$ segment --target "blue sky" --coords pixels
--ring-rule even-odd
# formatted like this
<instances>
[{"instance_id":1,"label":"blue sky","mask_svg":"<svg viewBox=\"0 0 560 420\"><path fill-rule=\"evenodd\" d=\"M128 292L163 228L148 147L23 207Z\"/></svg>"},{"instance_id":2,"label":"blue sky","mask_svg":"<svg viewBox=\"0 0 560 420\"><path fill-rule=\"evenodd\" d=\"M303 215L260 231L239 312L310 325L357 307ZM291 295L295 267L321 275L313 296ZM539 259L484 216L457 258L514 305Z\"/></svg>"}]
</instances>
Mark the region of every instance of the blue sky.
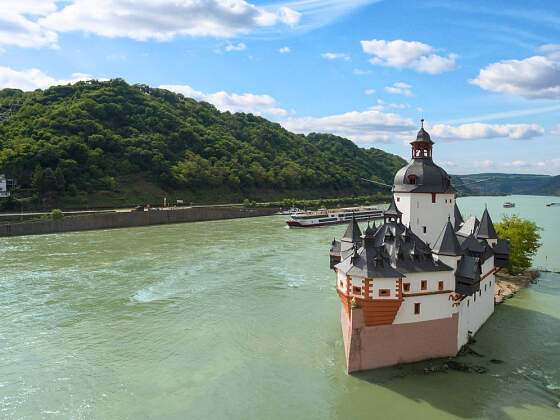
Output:
<instances>
[{"instance_id":1,"label":"blue sky","mask_svg":"<svg viewBox=\"0 0 560 420\"><path fill-rule=\"evenodd\" d=\"M282 1L230 0L20 0L0 6L0 86L30 90L81 79L122 77L130 83L143 83L167 88L214 104L221 110L252 112L278 122L295 133L329 132L350 138L362 147L373 146L409 158L409 143L416 134L422 112L435 144L434 158L452 173L504 172L560 174L560 3L556 1L436 1L304 0Z\"/></svg>"}]
</instances>

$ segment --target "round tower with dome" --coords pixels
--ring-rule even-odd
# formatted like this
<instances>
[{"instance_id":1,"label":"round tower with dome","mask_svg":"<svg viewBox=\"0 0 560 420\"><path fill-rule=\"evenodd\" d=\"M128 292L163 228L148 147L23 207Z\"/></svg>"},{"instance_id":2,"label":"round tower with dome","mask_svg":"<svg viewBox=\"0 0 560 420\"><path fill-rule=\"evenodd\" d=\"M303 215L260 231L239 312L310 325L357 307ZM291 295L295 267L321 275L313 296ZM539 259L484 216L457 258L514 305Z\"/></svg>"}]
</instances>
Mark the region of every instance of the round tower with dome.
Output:
<instances>
[{"instance_id":1,"label":"round tower with dome","mask_svg":"<svg viewBox=\"0 0 560 420\"><path fill-rule=\"evenodd\" d=\"M422 124L415 141L411 142L412 150L412 158L409 164L399 170L394 179L393 191L395 203L398 209L402 214L402 223L409 227L412 231L428 244L433 244L449 218L454 223L455 190L446 171L434 163L432 158L433 142L429 134L424 128L422 119Z\"/></svg>"}]
</instances>

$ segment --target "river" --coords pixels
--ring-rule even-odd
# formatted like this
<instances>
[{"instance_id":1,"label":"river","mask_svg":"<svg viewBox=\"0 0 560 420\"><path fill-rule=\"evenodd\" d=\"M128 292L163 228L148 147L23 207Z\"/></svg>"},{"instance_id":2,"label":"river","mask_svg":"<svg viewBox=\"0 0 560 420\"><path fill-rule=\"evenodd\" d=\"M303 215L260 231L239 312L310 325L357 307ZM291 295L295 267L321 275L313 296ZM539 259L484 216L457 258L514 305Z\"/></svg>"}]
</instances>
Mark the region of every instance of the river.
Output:
<instances>
[{"instance_id":1,"label":"river","mask_svg":"<svg viewBox=\"0 0 560 420\"><path fill-rule=\"evenodd\" d=\"M425 362L347 375L340 326L340 302L333 288L333 275L328 266L328 250L333 237L340 238L346 227L342 225L311 229L286 229L283 216L268 217L0 239L0 418L32 419L36 418L305 419L479 419L548 419L560 417L560 274L543 273L539 281L501 305L477 335L474 349L484 357L468 356L465 360L489 368L488 374L444 373L424 374ZM502 213L513 213L534 220L543 228L543 244L533 264L560 272L560 207L544 206L558 197L511 196L507 197L470 197L457 200L464 216L481 215L486 203L495 222ZM501 208L506 199L517 203L514 209ZM504 364L490 364L489 359L504 359Z\"/></svg>"}]
</instances>

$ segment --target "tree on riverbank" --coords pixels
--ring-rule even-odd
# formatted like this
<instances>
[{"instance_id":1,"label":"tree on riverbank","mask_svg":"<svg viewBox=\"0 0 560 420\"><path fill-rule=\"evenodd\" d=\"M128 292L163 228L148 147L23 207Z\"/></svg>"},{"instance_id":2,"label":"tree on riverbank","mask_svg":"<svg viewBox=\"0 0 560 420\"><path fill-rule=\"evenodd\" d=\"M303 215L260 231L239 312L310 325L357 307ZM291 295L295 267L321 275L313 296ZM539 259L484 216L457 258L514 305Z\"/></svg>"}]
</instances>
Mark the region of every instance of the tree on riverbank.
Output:
<instances>
[{"instance_id":1,"label":"tree on riverbank","mask_svg":"<svg viewBox=\"0 0 560 420\"><path fill-rule=\"evenodd\" d=\"M533 222L526 219L522 219L515 215L511 216L504 215L500 223L495 224L496 232L500 238L509 239L511 249L507 271L512 274L516 274L530 267L533 257L541 244L540 239L541 237L539 233L542 229Z\"/></svg>"}]
</instances>

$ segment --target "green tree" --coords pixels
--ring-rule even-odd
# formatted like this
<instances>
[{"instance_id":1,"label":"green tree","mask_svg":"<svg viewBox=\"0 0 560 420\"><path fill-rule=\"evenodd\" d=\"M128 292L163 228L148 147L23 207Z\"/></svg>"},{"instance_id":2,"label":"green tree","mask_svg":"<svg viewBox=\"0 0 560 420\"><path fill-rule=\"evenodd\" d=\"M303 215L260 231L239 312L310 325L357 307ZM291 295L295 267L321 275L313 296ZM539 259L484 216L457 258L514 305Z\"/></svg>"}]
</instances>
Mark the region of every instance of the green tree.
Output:
<instances>
[{"instance_id":1,"label":"green tree","mask_svg":"<svg viewBox=\"0 0 560 420\"><path fill-rule=\"evenodd\" d=\"M530 267L533 257L541 244L539 239L541 238L539 233L542 229L530 220L522 219L515 215L511 216L504 215L501 222L494 226L499 237L510 240L510 252L509 263L507 271L513 274L516 274Z\"/></svg>"},{"instance_id":2,"label":"green tree","mask_svg":"<svg viewBox=\"0 0 560 420\"><path fill-rule=\"evenodd\" d=\"M64 213L59 209L53 209L51 213L51 218L54 220L59 220L64 218Z\"/></svg>"}]
</instances>

